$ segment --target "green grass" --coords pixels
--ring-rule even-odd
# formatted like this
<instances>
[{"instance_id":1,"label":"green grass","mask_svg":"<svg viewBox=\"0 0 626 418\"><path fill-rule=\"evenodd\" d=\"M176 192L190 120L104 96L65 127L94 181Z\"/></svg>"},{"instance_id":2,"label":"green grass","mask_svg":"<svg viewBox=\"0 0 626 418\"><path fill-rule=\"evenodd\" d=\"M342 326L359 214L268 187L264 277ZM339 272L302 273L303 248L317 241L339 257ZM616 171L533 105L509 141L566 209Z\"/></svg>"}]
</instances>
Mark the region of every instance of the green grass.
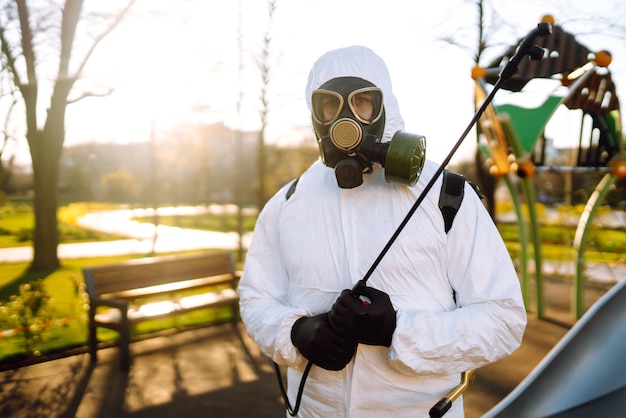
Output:
<instances>
[{"instance_id":1,"label":"green grass","mask_svg":"<svg viewBox=\"0 0 626 418\"><path fill-rule=\"evenodd\" d=\"M31 205L26 203L17 203L8 202L0 207L0 248L31 246L34 226L34 217ZM77 225L77 219L90 211L109 209L113 209L117 206L95 203L73 203L59 208L58 214L59 242L68 243L113 240L121 238L119 236L83 228Z\"/></svg>"},{"instance_id":2,"label":"green grass","mask_svg":"<svg viewBox=\"0 0 626 418\"><path fill-rule=\"evenodd\" d=\"M0 247L4 248L11 247L31 245L30 238L32 234L32 230L34 223L34 217L32 211L28 208L10 207L4 206L0 208Z\"/></svg>"},{"instance_id":3,"label":"green grass","mask_svg":"<svg viewBox=\"0 0 626 418\"><path fill-rule=\"evenodd\" d=\"M589 233L588 241L585 251L585 259L594 262L619 262L623 263L626 258L626 230L596 229L592 228ZM542 257L547 260L573 260L574 256L573 244L576 228L568 226L550 225L542 225L540 232ZM520 256L519 231L517 224L499 224L498 228L513 258Z\"/></svg>"}]
</instances>

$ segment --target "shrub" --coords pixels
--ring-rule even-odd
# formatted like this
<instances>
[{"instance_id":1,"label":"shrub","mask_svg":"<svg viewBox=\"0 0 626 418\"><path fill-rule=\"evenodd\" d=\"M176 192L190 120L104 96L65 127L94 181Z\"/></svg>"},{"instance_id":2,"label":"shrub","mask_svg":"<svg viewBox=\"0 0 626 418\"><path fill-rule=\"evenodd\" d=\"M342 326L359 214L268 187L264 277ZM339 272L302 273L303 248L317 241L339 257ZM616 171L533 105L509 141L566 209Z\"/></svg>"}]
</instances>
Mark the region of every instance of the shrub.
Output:
<instances>
[{"instance_id":1,"label":"shrub","mask_svg":"<svg viewBox=\"0 0 626 418\"><path fill-rule=\"evenodd\" d=\"M4 328L14 329L21 335L23 335L26 351L29 355L36 356L41 355L39 350L41 341L45 338L53 316L53 311L50 305L51 299L50 295L46 292L42 281L38 280L20 285L19 290L19 294L11 296L8 302L0 306L0 324Z\"/></svg>"}]
</instances>

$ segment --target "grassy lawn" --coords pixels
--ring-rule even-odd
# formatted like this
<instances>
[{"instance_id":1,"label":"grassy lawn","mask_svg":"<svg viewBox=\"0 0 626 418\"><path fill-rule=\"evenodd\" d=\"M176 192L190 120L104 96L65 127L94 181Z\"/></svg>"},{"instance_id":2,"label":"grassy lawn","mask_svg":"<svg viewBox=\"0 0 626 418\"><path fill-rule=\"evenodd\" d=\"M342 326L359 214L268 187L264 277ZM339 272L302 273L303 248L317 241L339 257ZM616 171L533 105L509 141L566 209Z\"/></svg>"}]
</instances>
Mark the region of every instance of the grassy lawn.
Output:
<instances>
[{"instance_id":1,"label":"grassy lawn","mask_svg":"<svg viewBox=\"0 0 626 418\"><path fill-rule=\"evenodd\" d=\"M34 218L32 207L29 203L16 203L8 202L0 207L0 248L6 248L32 245L32 237L34 225ZM77 219L90 211L112 209L117 207L109 204L79 203L72 203L60 208L58 212L60 242L66 243L111 240L119 239L119 236L99 232L82 228L77 225Z\"/></svg>"},{"instance_id":2,"label":"grassy lawn","mask_svg":"<svg viewBox=\"0 0 626 418\"><path fill-rule=\"evenodd\" d=\"M31 245L32 230L34 222L34 217L31 208L22 206L4 206L0 207L0 248Z\"/></svg>"},{"instance_id":3,"label":"grassy lawn","mask_svg":"<svg viewBox=\"0 0 626 418\"><path fill-rule=\"evenodd\" d=\"M626 230L592 229L589 236L588 244L585 250L585 260L595 262L605 262L624 263L626 259ZM574 261L573 243L575 234L575 227L555 225L543 225L540 231L542 246L542 257L547 260L556 260L560 261L569 260ZM517 224L499 224L498 228L512 257L520 257L520 248L518 228Z\"/></svg>"}]
</instances>

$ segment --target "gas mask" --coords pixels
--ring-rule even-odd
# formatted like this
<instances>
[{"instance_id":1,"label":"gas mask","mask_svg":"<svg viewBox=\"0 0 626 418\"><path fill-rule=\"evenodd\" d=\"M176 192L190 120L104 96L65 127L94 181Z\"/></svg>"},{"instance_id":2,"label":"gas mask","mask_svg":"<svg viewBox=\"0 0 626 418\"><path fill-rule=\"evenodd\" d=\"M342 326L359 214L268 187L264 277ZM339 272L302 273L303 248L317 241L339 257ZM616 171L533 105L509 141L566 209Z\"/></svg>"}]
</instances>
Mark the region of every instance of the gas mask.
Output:
<instances>
[{"instance_id":1,"label":"gas mask","mask_svg":"<svg viewBox=\"0 0 626 418\"><path fill-rule=\"evenodd\" d=\"M370 82L356 77L341 77L330 80L312 92L311 102L313 124L322 160L327 167L334 168L338 186L347 189L357 187L363 183L363 173L372 173L374 163L380 163L385 169L385 177L387 181L412 186L417 182L425 161L425 137L400 131L394 134L390 142L381 142L385 124L385 114L382 91Z\"/></svg>"}]
</instances>

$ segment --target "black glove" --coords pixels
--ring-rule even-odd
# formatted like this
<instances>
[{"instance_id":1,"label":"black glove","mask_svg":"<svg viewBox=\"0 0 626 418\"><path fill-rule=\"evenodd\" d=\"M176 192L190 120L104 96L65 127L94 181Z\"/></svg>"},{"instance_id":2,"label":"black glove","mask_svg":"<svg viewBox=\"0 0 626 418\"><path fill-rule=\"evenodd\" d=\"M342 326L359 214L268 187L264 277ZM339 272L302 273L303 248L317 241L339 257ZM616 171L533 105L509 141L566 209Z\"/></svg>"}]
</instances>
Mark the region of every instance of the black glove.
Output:
<instances>
[{"instance_id":1,"label":"black glove","mask_svg":"<svg viewBox=\"0 0 626 418\"><path fill-rule=\"evenodd\" d=\"M314 364L327 370L341 370L350 362L356 351L357 344L344 338L333 331L328 320L328 312L311 317L303 317L297 320L294 324L291 331L291 338L292 342L302 355Z\"/></svg>"},{"instance_id":2,"label":"black glove","mask_svg":"<svg viewBox=\"0 0 626 418\"><path fill-rule=\"evenodd\" d=\"M393 333L396 327L396 313L387 294L374 288L364 286L359 290L361 296L366 297L362 299L353 295L351 290L345 289L340 295L329 314L329 320L335 332L350 340L369 345L378 345L390 347Z\"/></svg>"}]
</instances>

